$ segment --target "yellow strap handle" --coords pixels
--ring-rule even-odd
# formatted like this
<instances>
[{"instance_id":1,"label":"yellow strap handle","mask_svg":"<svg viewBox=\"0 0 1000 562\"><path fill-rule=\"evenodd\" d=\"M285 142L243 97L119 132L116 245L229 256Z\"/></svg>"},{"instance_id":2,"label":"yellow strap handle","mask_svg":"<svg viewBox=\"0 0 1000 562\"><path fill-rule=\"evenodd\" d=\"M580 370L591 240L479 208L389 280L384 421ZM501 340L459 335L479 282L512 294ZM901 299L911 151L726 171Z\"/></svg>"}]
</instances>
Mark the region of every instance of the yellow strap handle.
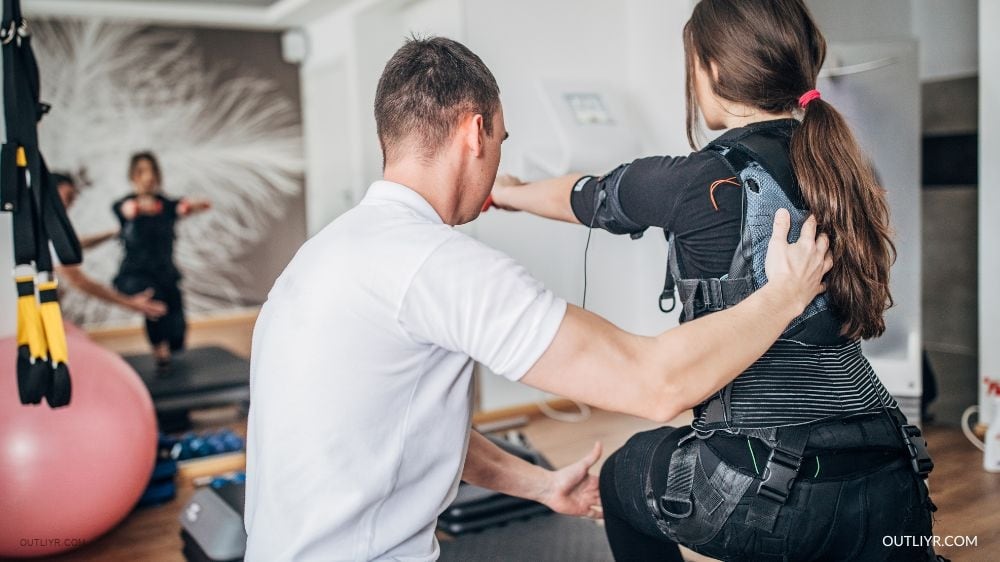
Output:
<instances>
[{"instance_id":1,"label":"yellow strap handle","mask_svg":"<svg viewBox=\"0 0 1000 562\"><path fill-rule=\"evenodd\" d=\"M68 362L68 352L67 345L57 290L58 285L57 281L53 280L39 285L40 314L51 360L53 365Z\"/></svg>"},{"instance_id":2,"label":"yellow strap handle","mask_svg":"<svg viewBox=\"0 0 1000 562\"><path fill-rule=\"evenodd\" d=\"M28 164L26 153L23 147L18 147L16 153L16 166L23 168L27 168Z\"/></svg>"},{"instance_id":3,"label":"yellow strap handle","mask_svg":"<svg viewBox=\"0 0 1000 562\"><path fill-rule=\"evenodd\" d=\"M31 357L37 360L45 360L48 350L48 344L44 328L40 307L34 293L33 277L16 277L18 288L18 317L17 340L19 346L28 344Z\"/></svg>"}]
</instances>

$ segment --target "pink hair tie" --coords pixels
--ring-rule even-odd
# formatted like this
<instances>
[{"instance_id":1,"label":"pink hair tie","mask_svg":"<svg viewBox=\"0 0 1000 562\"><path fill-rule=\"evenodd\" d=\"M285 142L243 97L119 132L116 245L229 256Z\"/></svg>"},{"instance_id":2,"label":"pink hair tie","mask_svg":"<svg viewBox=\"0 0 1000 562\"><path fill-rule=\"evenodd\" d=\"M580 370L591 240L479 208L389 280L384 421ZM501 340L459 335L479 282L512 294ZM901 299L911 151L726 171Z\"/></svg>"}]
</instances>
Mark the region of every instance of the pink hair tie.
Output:
<instances>
[{"instance_id":1,"label":"pink hair tie","mask_svg":"<svg viewBox=\"0 0 1000 562\"><path fill-rule=\"evenodd\" d=\"M805 109L808 104L812 101L821 97L820 93L817 89L812 89L799 96L798 103L801 108Z\"/></svg>"}]
</instances>

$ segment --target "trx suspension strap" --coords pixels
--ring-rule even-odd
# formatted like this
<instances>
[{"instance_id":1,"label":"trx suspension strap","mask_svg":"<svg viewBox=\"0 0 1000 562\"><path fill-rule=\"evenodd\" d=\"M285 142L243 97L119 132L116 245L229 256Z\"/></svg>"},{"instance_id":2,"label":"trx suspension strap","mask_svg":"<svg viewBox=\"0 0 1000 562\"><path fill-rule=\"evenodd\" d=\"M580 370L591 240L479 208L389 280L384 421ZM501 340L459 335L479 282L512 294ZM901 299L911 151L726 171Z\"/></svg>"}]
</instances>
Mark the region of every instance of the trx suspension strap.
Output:
<instances>
[{"instance_id":1,"label":"trx suspension strap","mask_svg":"<svg viewBox=\"0 0 1000 562\"><path fill-rule=\"evenodd\" d=\"M63 264L72 265L82 262L80 246L38 147L37 123L49 107L39 101L39 76L36 62L31 49L29 28L21 13L19 0L3 0L3 17L0 28L3 68L3 144L0 153L0 210L13 213L14 273L18 293L17 374L20 401L24 404L38 404L44 396L51 408L69 404L71 393L67 347L57 293L57 284L52 274L51 244Z\"/></svg>"}]
</instances>

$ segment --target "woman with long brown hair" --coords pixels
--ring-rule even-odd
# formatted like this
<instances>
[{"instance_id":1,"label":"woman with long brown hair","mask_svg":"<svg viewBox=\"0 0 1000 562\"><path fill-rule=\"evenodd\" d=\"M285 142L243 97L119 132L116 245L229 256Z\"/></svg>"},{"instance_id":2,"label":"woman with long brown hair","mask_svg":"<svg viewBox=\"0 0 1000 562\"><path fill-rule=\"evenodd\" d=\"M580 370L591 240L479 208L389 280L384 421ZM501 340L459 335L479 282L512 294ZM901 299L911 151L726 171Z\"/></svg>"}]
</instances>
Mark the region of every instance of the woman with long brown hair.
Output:
<instances>
[{"instance_id":1,"label":"woman with long brown hair","mask_svg":"<svg viewBox=\"0 0 1000 562\"><path fill-rule=\"evenodd\" d=\"M761 359L723 390L702 402L690 427L666 427L638 434L606 461L600 478L608 537L617 560L681 560L678 543L709 556L729 560L934 560L933 549L920 538L930 536L932 505L923 479L932 466L918 430L907 422L861 352L860 340L880 336L885 330L884 312L890 307L889 272L895 256L885 192L842 116L814 88L826 51L826 43L802 0L701 0L684 29L688 92L687 127L693 153L685 157L642 158L599 177L574 175L528 184L499 182L492 195L495 206L639 236L649 227L662 227L670 240L669 273L660 308L675 300L685 321L732 306L767 282L763 264L772 218L779 208L790 209L794 236L810 213L831 239L834 265L826 280L828 292L815 300ZM693 137L699 115L709 129L728 131L699 150Z\"/></svg>"},{"instance_id":2,"label":"woman with long brown hair","mask_svg":"<svg viewBox=\"0 0 1000 562\"><path fill-rule=\"evenodd\" d=\"M116 289L127 295L149 294L166 305L166 312L158 317L147 317L145 323L147 335L158 369L167 369L172 353L183 350L187 328L180 285L181 275L173 260L176 221L180 219L209 209L212 205L208 200L185 198L175 199L167 197L162 190L162 175L158 160L152 152L138 152L130 158L127 174L134 192L114 202L112 209L120 225L120 236L124 253L118 273L113 282Z\"/></svg>"}]
</instances>

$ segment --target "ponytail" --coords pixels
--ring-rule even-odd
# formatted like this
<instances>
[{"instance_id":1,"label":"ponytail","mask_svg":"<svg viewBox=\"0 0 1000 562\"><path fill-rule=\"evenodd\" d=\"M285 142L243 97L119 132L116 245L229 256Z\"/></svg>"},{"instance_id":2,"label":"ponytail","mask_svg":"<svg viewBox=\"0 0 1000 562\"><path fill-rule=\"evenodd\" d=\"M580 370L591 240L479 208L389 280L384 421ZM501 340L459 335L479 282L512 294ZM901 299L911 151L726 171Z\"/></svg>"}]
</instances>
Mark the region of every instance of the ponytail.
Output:
<instances>
[{"instance_id":1,"label":"ponytail","mask_svg":"<svg viewBox=\"0 0 1000 562\"><path fill-rule=\"evenodd\" d=\"M802 121L792 135L790 150L792 167L808 210L815 216L822 231L830 235L834 264L826 279L827 297L842 323L842 334L853 339L877 337L885 332L884 313L893 303L889 288L889 270L897 255L891 237L886 195L843 117L813 89L826 56L826 42L803 0L699 0L683 31L687 80L687 129L689 141L695 147L694 131L697 111L693 77L695 65L716 70L711 86L715 96L775 115L804 110Z\"/></svg>"},{"instance_id":2,"label":"ponytail","mask_svg":"<svg viewBox=\"0 0 1000 562\"><path fill-rule=\"evenodd\" d=\"M832 106L818 97L803 102L804 113L801 124L793 133L790 148L792 166L807 209L816 217L820 231L827 233L831 241L834 268L826 275L827 297L833 309L843 321L842 334L852 339L866 339L882 335L885 330L884 312L894 304L889 287L889 270L896 257L896 250L892 241L886 192L878 183L872 165L865 156L844 119Z\"/></svg>"}]
</instances>

